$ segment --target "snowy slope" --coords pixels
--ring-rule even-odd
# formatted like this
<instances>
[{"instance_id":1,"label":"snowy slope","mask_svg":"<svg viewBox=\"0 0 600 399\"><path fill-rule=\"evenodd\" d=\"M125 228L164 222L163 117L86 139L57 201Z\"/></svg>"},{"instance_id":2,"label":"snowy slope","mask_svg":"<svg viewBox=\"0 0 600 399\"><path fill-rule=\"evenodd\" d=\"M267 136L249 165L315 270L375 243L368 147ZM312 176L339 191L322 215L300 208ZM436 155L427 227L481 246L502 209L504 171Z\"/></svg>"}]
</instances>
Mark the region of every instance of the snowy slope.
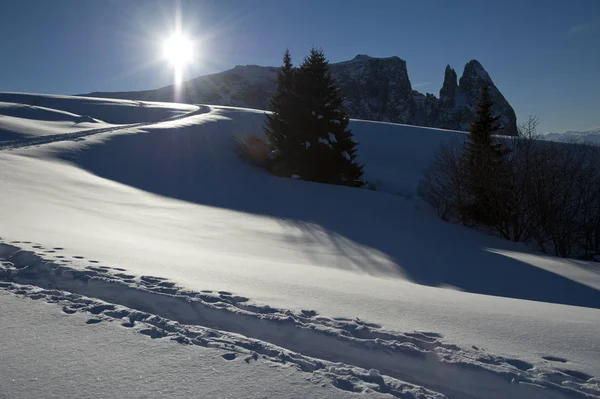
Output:
<instances>
[{"instance_id":1,"label":"snowy slope","mask_svg":"<svg viewBox=\"0 0 600 399\"><path fill-rule=\"evenodd\" d=\"M61 111L81 116L85 118L92 118L115 124L127 124L145 122L155 122L179 115L194 111L196 107L188 104L164 103L85 97L77 97L58 95L49 95L21 93L0 92L0 102L31 106L28 109L41 107L52 110ZM23 118L36 120L40 119L50 121L54 119L37 111L36 115L26 114L28 108L24 108L20 114Z\"/></svg>"},{"instance_id":2,"label":"snowy slope","mask_svg":"<svg viewBox=\"0 0 600 399\"><path fill-rule=\"evenodd\" d=\"M209 108L183 104L135 102L118 100L111 100L32 94L0 93L0 98L10 102L0 102L0 149L10 149L68 140L76 141L91 136L112 131L146 126L168 120L175 121L190 116L207 112ZM115 123L107 123L87 115L78 115L71 112L39 106L41 103L54 107L61 107L107 118Z\"/></svg>"},{"instance_id":3,"label":"snowy slope","mask_svg":"<svg viewBox=\"0 0 600 399\"><path fill-rule=\"evenodd\" d=\"M600 368L600 273L594 264L540 256L523 247L440 221L414 196L418 180L438 144L460 133L398 125L352 121L368 179L404 196L276 178L240 162L231 151L231 135L260 132L264 112L213 106L209 112L172 121L101 133L76 141L62 141L0 152L0 237L0 258L6 259L0 273L0 286L14 295L58 302L69 313L85 311L112 322L142 311L143 334L236 352L241 363L255 352L261 360L275 365L292 364L300 371L347 392L367 390L412 398L412 383L452 398L483 397L562 397L566 395L598 397ZM91 298L87 303L54 290L60 289ZM106 301L124 312L96 306L94 301ZM165 329L165 320L182 324Z\"/></svg>"},{"instance_id":4,"label":"snowy slope","mask_svg":"<svg viewBox=\"0 0 600 399\"><path fill-rule=\"evenodd\" d=\"M0 102L0 142L20 139L32 136L41 136L62 133L71 133L89 129L94 129L107 128L114 126L88 116L83 116L64 111L22 104Z\"/></svg>"}]
</instances>

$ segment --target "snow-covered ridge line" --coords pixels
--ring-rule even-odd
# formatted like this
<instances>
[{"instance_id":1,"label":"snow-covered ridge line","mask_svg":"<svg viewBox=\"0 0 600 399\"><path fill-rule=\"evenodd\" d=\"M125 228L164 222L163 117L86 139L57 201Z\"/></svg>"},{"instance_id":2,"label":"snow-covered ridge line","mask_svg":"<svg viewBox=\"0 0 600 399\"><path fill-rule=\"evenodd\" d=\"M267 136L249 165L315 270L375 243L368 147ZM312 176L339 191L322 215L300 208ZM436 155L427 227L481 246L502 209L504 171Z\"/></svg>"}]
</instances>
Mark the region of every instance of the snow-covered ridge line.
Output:
<instances>
[{"instance_id":1,"label":"snow-covered ridge line","mask_svg":"<svg viewBox=\"0 0 600 399\"><path fill-rule=\"evenodd\" d=\"M127 129L153 125L165 122L178 120L197 115L210 112L210 107L202 105L195 111L191 112L182 115L178 115L154 122L145 122L115 126L106 128L95 129L91 129L70 133L59 134L36 137L30 137L12 141L0 143L0 150L13 149L40 145L62 141L72 141L81 139L90 136L98 134Z\"/></svg>"},{"instance_id":2,"label":"snow-covered ridge line","mask_svg":"<svg viewBox=\"0 0 600 399\"><path fill-rule=\"evenodd\" d=\"M385 331L378 326L356 320L324 318L313 311L286 311L250 303L249 299L224 292L194 292L180 289L170 282L150 276L137 277L106 267L90 267L78 269L47 261L37 254L12 245L0 244L0 259L5 259L0 268L0 288L40 299L73 302L81 295L109 302L105 304L64 305L66 313L78 309L115 319L128 318L131 325L140 319L156 327L139 331L154 338L168 336L181 343L193 343L221 347L228 350L249 355L248 362L258 354L295 364L303 371L333 373L334 386L339 382L342 389L355 390L363 383L380 392L386 392L398 397L408 397L405 392L411 385L397 380L403 380L432 389L454 398L469 398L471 392L487 392L488 398L512 397L519 398L576 396L581 397L599 397L598 379L569 370L544 370L517 359L508 359L476 349L464 349L441 342L439 334L422 332L402 333ZM337 381L341 374L347 375L349 369L354 380ZM18 287L15 283L35 286L43 289ZM368 373L368 369L377 369L387 377L382 377L375 371Z\"/></svg>"}]
</instances>

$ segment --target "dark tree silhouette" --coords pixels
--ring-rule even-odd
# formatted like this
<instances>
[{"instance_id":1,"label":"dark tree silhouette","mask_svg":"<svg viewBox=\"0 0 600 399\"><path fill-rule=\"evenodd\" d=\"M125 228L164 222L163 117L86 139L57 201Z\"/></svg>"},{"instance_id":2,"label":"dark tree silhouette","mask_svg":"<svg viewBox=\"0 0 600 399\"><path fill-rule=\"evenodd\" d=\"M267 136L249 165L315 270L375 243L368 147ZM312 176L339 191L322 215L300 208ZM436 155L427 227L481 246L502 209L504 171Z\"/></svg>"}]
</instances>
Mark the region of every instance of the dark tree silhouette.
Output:
<instances>
[{"instance_id":1,"label":"dark tree silhouette","mask_svg":"<svg viewBox=\"0 0 600 399\"><path fill-rule=\"evenodd\" d=\"M511 189L511 165L507 158L509 150L493 137L499 117L493 116L492 111L493 104L489 97L488 89L486 85L482 89L475 122L471 126L469 137L465 147L465 153L463 161L467 189L469 194L469 198L462 212L462 220L472 220L496 227L500 223L507 219L506 212L511 212L507 207Z\"/></svg>"},{"instance_id":2,"label":"dark tree silhouette","mask_svg":"<svg viewBox=\"0 0 600 399\"><path fill-rule=\"evenodd\" d=\"M292 63L290 52L286 49L283 58L283 65L278 73L276 90L270 101L270 109L273 113L266 116L266 120L264 128L266 134L270 142L277 152L278 162L290 163L289 167L293 169L291 160L296 159L301 151L298 130L298 104L297 97L295 93L295 83L296 71Z\"/></svg>"},{"instance_id":3,"label":"dark tree silhouette","mask_svg":"<svg viewBox=\"0 0 600 399\"><path fill-rule=\"evenodd\" d=\"M348 126L349 118L343 107L343 98L340 91L331 75L327 59L322 51L313 48L298 70L296 78L296 93L299 104L299 127L301 143L304 149L299 158L297 173L306 180L335 184L353 186L360 186L364 184L361 180L363 166L356 161L356 143Z\"/></svg>"}]
</instances>

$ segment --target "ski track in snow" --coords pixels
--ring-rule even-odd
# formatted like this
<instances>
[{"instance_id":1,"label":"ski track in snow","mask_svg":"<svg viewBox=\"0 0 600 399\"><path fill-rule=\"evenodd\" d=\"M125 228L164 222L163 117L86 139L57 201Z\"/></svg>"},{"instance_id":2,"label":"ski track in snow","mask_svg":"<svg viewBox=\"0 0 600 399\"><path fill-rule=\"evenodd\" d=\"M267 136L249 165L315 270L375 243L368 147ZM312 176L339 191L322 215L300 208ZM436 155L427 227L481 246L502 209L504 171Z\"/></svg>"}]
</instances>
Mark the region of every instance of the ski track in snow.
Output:
<instances>
[{"instance_id":1,"label":"ski track in snow","mask_svg":"<svg viewBox=\"0 0 600 399\"><path fill-rule=\"evenodd\" d=\"M161 123L180 120L189 117L210 112L210 107L203 105L199 105L196 111L174 116L163 120L152 122L145 122L115 126L105 128L91 129L70 133L57 134L41 136L28 137L17 140L4 142L0 142L0 150L7 150L35 146L63 141L78 141L90 136L120 130L143 127Z\"/></svg>"},{"instance_id":2,"label":"ski track in snow","mask_svg":"<svg viewBox=\"0 0 600 399\"><path fill-rule=\"evenodd\" d=\"M404 333L385 330L378 325L355 319L323 317L311 310L291 311L253 303L247 298L223 291L193 291L182 289L166 279L150 276L135 276L120 268L104 266L99 261L75 255L70 258L55 253L65 250L61 247L45 248L41 244L24 241L6 242L0 238L0 288L17 295L59 304L65 313L90 312L87 325L108 321L117 322L153 339L168 339L183 345L198 345L222 350L224 361L264 361L295 366L299 370L328 378L334 387L353 392L371 390L401 398L507 398L600 397L600 379L568 368L568 360L547 354L537 366L518 359L499 356L475 347L463 348L444 342L440 333L419 331ZM71 266L72 262L88 262L88 266Z\"/></svg>"}]
</instances>

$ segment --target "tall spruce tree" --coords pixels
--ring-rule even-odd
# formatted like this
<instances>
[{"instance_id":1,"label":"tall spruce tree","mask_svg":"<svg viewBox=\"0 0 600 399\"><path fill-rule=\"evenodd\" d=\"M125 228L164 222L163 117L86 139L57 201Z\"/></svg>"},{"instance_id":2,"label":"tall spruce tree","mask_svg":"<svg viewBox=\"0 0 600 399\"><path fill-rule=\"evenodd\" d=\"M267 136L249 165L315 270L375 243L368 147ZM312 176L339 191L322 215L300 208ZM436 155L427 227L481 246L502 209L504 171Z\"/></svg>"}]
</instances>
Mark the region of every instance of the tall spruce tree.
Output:
<instances>
[{"instance_id":1,"label":"tall spruce tree","mask_svg":"<svg viewBox=\"0 0 600 399\"><path fill-rule=\"evenodd\" d=\"M508 196L510 192L510 165L507 159L509 151L505 146L495 140L493 135L497 128L498 117L492 114L493 103L489 97L488 86L483 86L475 120L471 127L469 137L466 146L463 160L466 184L470 199L462 212L463 220L472 220L489 225L496 225L503 222L506 217L505 207L508 202Z\"/></svg>"},{"instance_id":2,"label":"tall spruce tree","mask_svg":"<svg viewBox=\"0 0 600 399\"><path fill-rule=\"evenodd\" d=\"M303 150L294 161L296 168L296 173L306 180L342 185L359 186L363 184L361 180L363 166L356 161L356 146L350 129L348 129L349 119L343 107L343 98L331 75L327 59L321 50L313 48L300 66L295 77L295 92L297 104L297 123L300 142Z\"/></svg>"},{"instance_id":3,"label":"tall spruce tree","mask_svg":"<svg viewBox=\"0 0 600 399\"><path fill-rule=\"evenodd\" d=\"M278 73L276 90L270 101L270 105L271 115L267 115L264 130L270 142L278 152L277 159L279 163L286 163L285 169L292 170L295 168L290 161L296 158L299 151L301 151L297 124L298 110L297 97L295 93L295 85L296 71L292 63L290 52L286 49L283 56L283 65Z\"/></svg>"}]
</instances>

